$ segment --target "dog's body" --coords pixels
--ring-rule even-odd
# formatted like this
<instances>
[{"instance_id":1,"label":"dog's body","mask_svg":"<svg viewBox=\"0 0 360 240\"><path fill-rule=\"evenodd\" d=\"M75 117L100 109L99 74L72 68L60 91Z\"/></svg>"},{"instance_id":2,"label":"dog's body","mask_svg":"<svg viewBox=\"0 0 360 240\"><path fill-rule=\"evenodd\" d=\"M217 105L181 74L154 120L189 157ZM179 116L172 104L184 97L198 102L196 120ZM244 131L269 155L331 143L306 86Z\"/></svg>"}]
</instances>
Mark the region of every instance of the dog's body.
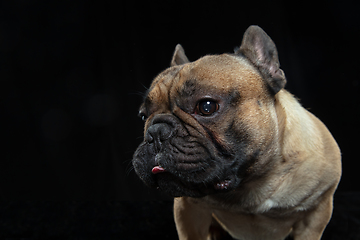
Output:
<instances>
[{"instance_id":1,"label":"dog's body","mask_svg":"<svg viewBox=\"0 0 360 240\"><path fill-rule=\"evenodd\" d=\"M294 239L320 239L321 235L331 216L332 208L332 196L339 178L340 156L336 143L326 128L320 121L307 111L287 92L282 90L276 96L279 110L283 111L284 120L280 128L284 130L283 154L284 158L278 162L278 166L271 165L273 173L264 178L254 179L245 186L235 192L207 196L202 199L182 198L176 198L174 212L180 239L206 239L212 215L235 239L283 239L292 232ZM202 225L194 227L194 222ZM301 139L308 139L308 141L301 141Z\"/></svg>"},{"instance_id":2,"label":"dog's body","mask_svg":"<svg viewBox=\"0 0 360 240\"><path fill-rule=\"evenodd\" d=\"M174 206L175 221L180 239L208 239L209 229L214 219L236 239L283 239L290 234L296 239L319 239L331 216L333 195L341 175L340 151L335 141L323 123L302 107L290 93L283 89L286 79L279 65L276 48L270 38L259 27L253 26L246 31L241 47L235 54L211 55L190 63L186 57L182 48L178 45L174 54L171 67L159 75L153 82L140 110L140 115L146 120L144 141L135 152L133 163L136 171L143 181L149 185L160 189L175 197Z\"/></svg>"}]
</instances>

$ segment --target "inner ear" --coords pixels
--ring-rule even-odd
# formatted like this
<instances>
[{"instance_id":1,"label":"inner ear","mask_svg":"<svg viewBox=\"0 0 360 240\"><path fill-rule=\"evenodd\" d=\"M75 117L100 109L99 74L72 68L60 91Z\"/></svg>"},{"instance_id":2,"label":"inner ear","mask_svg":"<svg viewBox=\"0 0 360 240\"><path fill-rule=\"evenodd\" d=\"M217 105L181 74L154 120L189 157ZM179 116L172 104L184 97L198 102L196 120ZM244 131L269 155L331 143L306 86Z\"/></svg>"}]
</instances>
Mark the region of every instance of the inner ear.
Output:
<instances>
[{"instance_id":1,"label":"inner ear","mask_svg":"<svg viewBox=\"0 0 360 240\"><path fill-rule=\"evenodd\" d=\"M190 62L187 57L186 58L185 52L183 48L180 44L177 44L177 45L174 52L171 62L171 66L175 66L185 64Z\"/></svg>"}]
</instances>

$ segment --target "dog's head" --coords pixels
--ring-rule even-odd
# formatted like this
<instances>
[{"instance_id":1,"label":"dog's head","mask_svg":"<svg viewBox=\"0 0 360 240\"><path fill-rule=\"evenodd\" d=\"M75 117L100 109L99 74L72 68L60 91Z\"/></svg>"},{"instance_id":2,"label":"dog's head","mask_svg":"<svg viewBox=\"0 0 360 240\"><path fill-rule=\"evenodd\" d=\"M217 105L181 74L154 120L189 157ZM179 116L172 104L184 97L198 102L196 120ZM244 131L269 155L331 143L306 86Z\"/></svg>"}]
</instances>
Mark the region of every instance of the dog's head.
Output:
<instances>
[{"instance_id":1,"label":"dog's head","mask_svg":"<svg viewBox=\"0 0 360 240\"><path fill-rule=\"evenodd\" d=\"M245 33L241 47L233 54L211 55L203 57L194 62L189 62L181 46L177 46L170 67L158 75L152 83L140 108L139 115L145 121L144 140L134 154L133 163L136 172L144 182L150 186L158 188L173 196L184 196L199 197L218 192L224 192L236 189L243 183L254 177L263 175L271 167L271 160L278 152L279 133L275 107L275 94L283 88L286 82L284 74L280 68L275 45L262 29L256 26L251 26Z\"/></svg>"}]
</instances>

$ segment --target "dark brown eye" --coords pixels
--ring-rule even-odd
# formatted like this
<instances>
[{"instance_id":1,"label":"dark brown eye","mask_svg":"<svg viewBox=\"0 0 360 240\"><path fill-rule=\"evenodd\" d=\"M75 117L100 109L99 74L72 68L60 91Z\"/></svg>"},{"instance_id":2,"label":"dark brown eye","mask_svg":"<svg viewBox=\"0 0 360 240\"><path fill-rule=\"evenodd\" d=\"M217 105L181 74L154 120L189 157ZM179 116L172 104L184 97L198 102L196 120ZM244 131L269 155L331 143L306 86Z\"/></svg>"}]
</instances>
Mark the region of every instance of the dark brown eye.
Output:
<instances>
[{"instance_id":1,"label":"dark brown eye","mask_svg":"<svg viewBox=\"0 0 360 240\"><path fill-rule=\"evenodd\" d=\"M204 100L200 102L199 102L197 106L197 110L198 114L205 116L208 116L212 114L218 110L219 106L217 103L211 100Z\"/></svg>"}]
</instances>

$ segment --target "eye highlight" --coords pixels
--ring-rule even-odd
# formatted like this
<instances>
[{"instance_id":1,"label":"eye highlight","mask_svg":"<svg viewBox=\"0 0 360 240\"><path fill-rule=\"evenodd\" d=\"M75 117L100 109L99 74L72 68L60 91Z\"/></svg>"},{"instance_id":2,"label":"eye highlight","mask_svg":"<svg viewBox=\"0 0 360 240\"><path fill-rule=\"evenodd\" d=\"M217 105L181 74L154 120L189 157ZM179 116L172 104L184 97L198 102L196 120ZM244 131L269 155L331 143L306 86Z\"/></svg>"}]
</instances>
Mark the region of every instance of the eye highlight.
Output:
<instances>
[{"instance_id":1,"label":"eye highlight","mask_svg":"<svg viewBox=\"0 0 360 240\"><path fill-rule=\"evenodd\" d=\"M208 100L203 100L198 103L196 107L196 113L201 115L204 116L208 116L216 112L219 108L219 104L212 100L210 100L206 99Z\"/></svg>"},{"instance_id":2,"label":"eye highlight","mask_svg":"<svg viewBox=\"0 0 360 240\"><path fill-rule=\"evenodd\" d=\"M142 118L140 119L145 122L146 121L148 117L147 116L144 112L140 111L139 110L138 117Z\"/></svg>"}]
</instances>

